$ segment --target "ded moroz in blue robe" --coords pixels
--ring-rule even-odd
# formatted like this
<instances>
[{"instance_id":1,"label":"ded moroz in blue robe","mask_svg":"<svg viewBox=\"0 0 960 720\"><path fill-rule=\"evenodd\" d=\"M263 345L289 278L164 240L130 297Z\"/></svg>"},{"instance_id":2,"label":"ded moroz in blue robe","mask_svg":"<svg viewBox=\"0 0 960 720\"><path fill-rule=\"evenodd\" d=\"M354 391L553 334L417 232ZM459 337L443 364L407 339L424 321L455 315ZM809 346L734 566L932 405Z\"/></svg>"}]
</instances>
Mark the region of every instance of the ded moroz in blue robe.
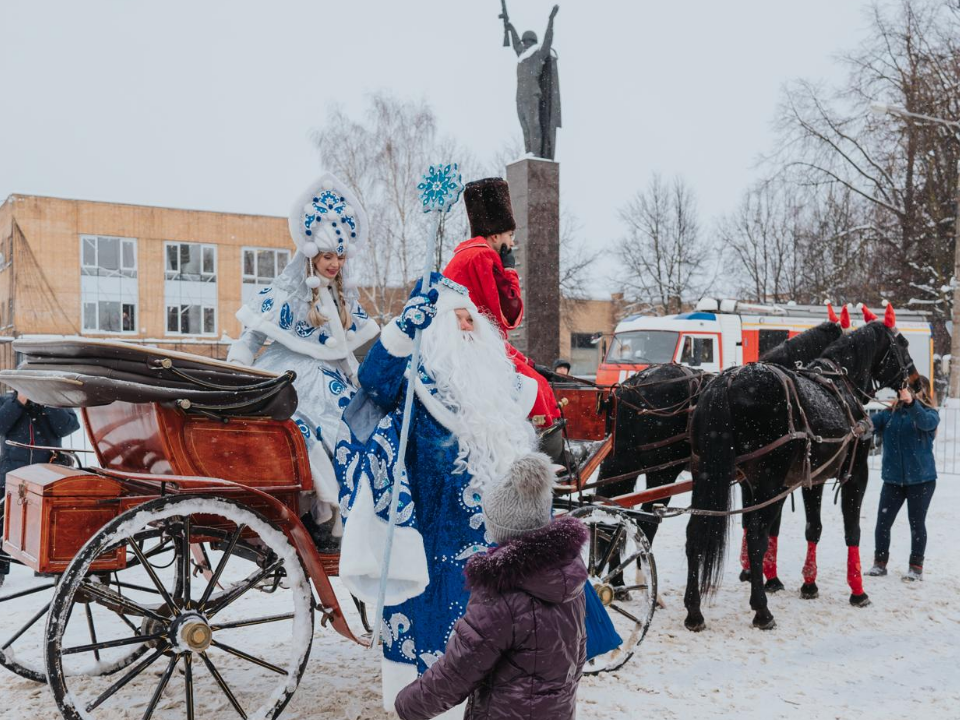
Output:
<instances>
[{"instance_id":1,"label":"ded moroz in blue robe","mask_svg":"<svg viewBox=\"0 0 960 720\"><path fill-rule=\"evenodd\" d=\"M421 366L414 400L406 457L407 476L403 478L383 619L383 675L385 707L392 708L394 696L442 655L452 628L465 611L469 595L464 586L463 569L469 557L488 548L492 541L486 537L480 502L482 494L463 462L458 461L459 444L452 430L452 413L434 397L433 383ZM360 394L347 409L334 462L341 488L341 513L346 521L340 563L340 579L354 595L372 607L376 603L401 428L411 343L394 323L389 323L359 369ZM533 398L518 375L514 399L519 403Z\"/></svg>"}]
</instances>

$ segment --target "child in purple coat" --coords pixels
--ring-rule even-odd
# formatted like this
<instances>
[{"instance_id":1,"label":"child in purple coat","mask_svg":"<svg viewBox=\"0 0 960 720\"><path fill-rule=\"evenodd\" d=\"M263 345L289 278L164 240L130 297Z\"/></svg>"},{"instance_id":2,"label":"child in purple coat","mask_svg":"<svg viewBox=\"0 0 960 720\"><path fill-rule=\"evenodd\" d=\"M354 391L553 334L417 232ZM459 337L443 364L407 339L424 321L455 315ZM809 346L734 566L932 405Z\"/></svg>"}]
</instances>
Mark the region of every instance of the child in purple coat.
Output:
<instances>
[{"instance_id":1,"label":"child in purple coat","mask_svg":"<svg viewBox=\"0 0 960 720\"><path fill-rule=\"evenodd\" d=\"M586 569L580 553L588 531L578 519L565 517L551 521L552 472L547 457L536 454L515 463L515 473L485 493L482 502L486 527L498 546L486 553L473 556L464 569L471 594L465 615L456 624L442 657L397 696L395 707L402 720L428 720L469 699L464 720L548 719L571 720L575 717L576 694L586 655L584 626Z\"/></svg>"}]
</instances>

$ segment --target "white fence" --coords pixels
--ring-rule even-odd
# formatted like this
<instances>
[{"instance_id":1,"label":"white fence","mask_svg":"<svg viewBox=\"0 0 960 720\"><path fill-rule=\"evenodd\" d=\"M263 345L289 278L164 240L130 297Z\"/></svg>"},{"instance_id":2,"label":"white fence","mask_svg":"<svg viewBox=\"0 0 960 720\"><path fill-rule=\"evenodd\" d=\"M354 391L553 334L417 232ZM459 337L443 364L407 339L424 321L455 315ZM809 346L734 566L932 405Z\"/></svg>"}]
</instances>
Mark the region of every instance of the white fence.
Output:
<instances>
[{"instance_id":1,"label":"white fence","mask_svg":"<svg viewBox=\"0 0 960 720\"><path fill-rule=\"evenodd\" d=\"M940 421L934 444L934 453L938 474L960 474L960 407L945 407L939 409ZM870 467L880 470L881 466L881 460L882 450L875 448L870 459Z\"/></svg>"}]
</instances>

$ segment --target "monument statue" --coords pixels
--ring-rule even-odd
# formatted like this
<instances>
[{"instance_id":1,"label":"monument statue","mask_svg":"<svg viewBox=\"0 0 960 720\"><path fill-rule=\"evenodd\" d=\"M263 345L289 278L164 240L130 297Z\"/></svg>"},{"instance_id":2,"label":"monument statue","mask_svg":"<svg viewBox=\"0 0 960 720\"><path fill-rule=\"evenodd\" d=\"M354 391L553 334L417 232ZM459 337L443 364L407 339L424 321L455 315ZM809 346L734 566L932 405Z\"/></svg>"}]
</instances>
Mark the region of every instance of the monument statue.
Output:
<instances>
[{"instance_id":1,"label":"monument statue","mask_svg":"<svg viewBox=\"0 0 960 720\"><path fill-rule=\"evenodd\" d=\"M539 45L536 33L528 30L520 37L509 19L506 8L506 0L501 0L504 26L504 47L512 46L518 57L517 76L517 109L524 137L525 151L541 158L553 160L555 156L557 128L561 126L561 115L557 59L556 53L552 49L554 19L559 9L556 4L551 11L543 42Z\"/></svg>"}]
</instances>

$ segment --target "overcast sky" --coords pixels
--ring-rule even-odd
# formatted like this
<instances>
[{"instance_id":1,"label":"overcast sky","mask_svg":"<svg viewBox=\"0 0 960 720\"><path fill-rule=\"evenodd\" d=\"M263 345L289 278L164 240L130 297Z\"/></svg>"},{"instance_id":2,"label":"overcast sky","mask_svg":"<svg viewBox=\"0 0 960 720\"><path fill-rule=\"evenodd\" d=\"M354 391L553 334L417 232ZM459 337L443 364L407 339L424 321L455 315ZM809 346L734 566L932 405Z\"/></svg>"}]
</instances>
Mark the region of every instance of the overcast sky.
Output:
<instances>
[{"instance_id":1,"label":"overcast sky","mask_svg":"<svg viewBox=\"0 0 960 720\"><path fill-rule=\"evenodd\" d=\"M437 113L442 131L468 145L478 159L490 158L520 132L515 110L515 55L503 46L498 0L321 0L132 2L3 0L0 4L0 199L14 193L285 216L292 200L321 169L309 136L334 102L359 115L370 92L387 89L404 98L425 99ZM806 0L802 2L687 0L565 0L555 23L564 124L558 135L562 201L581 221L588 243L607 250L621 231L616 211L657 172L682 175L696 191L707 231L717 215L730 211L754 176L757 156L773 146L772 120L782 83L797 77L835 81L842 76L834 56L858 43L865 23L859 0ZM534 29L542 36L552 3L547 0L507 0L517 30ZM597 267L597 290L610 289L604 279L615 265L608 260Z\"/></svg>"}]
</instances>

